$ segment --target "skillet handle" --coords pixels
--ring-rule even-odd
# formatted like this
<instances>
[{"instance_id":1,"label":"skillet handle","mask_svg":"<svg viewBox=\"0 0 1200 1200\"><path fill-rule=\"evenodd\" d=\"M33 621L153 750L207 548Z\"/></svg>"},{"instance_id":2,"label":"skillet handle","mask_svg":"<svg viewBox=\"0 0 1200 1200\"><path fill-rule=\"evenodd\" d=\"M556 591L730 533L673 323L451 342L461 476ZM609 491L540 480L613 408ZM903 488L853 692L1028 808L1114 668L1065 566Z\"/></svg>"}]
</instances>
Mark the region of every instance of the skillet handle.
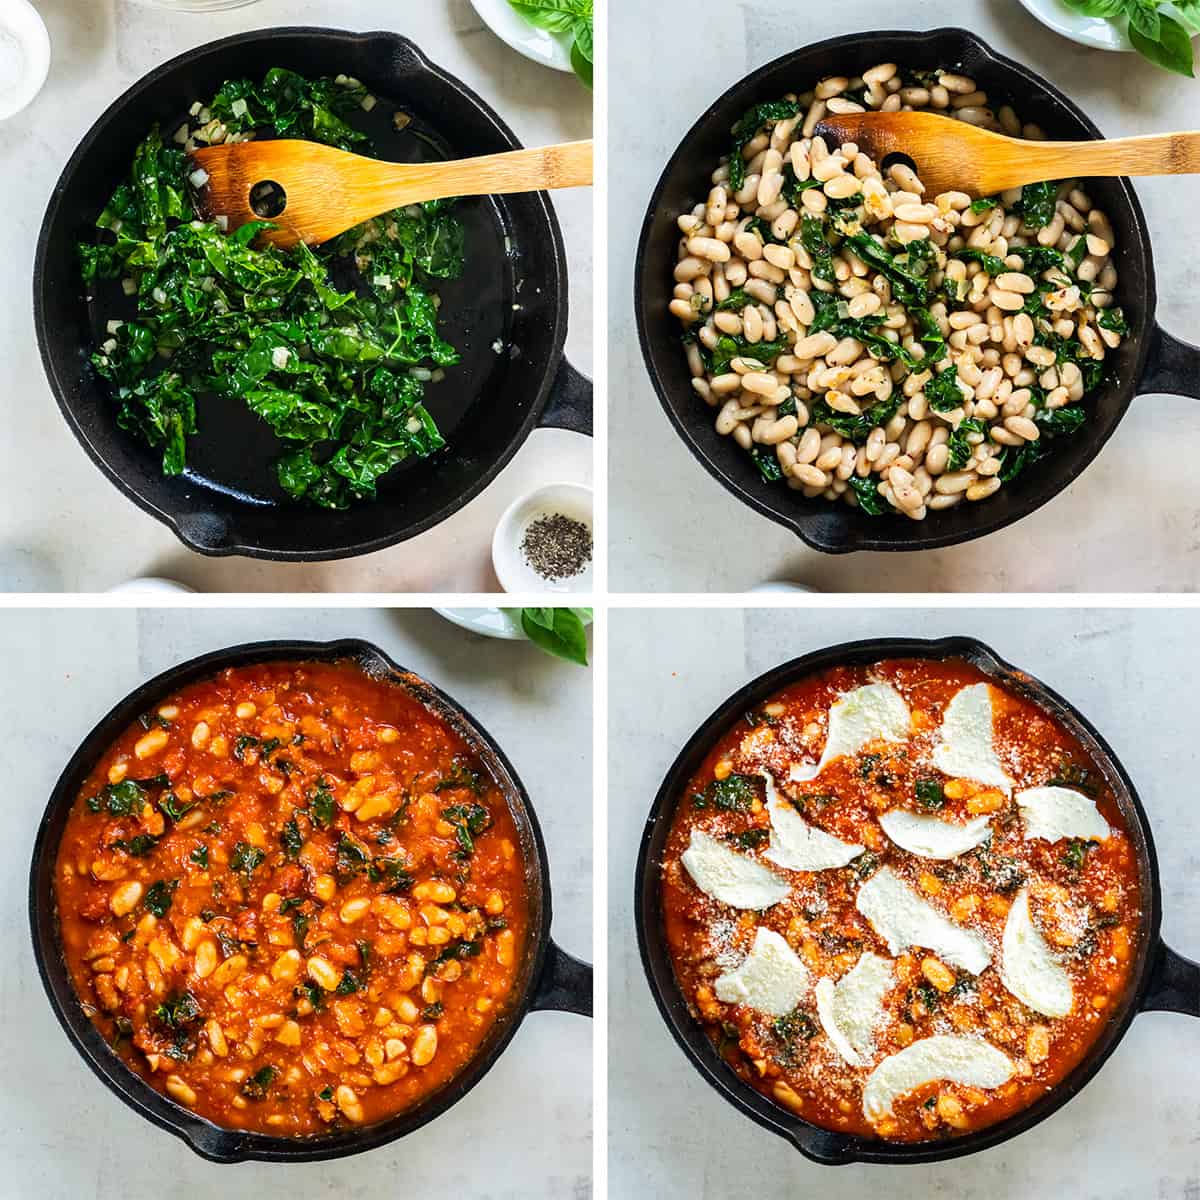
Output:
<instances>
[{"instance_id":1,"label":"skillet handle","mask_svg":"<svg viewBox=\"0 0 1200 1200\"><path fill-rule=\"evenodd\" d=\"M1171 394L1187 396L1200 399L1200 348L1175 338L1156 324L1151 334L1151 342L1143 374L1136 387L1136 394Z\"/></svg>"},{"instance_id":2,"label":"skillet handle","mask_svg":"<svg viewBox=\"0 0 1200 1200\"><path fill-rule=\"evenodd\" d=\"M1149 974L1149 985L1141 1003L1141 1011L1171 1011L1200 1018L1200 965L1179 955L1160 941L1155 951Z\"/></svg>"},{"instance_id":3,"label":"skillet handle","mask_svg":"<svg viewBox=\"0 0 1200 1200\"><path fill-rule=\"evenodd\" d=\"M530 1007L531 1011L552 1010L570 1012L589 1017L593 1015L593 967L567 953L550 940L541 976L536 984Z\"/></svg>"},{"instance_id":4,"label":"skillet handle","mask_svg":"<svg viewBox=\"0 0 1200 1200\"><path fill-rule=\"evenodd\" d=\"M593 383L573 367L564 357L552 384L547 402L538 422L540 427L559 428L591 436L593 432Z\"/></svg>"}]
</instances>

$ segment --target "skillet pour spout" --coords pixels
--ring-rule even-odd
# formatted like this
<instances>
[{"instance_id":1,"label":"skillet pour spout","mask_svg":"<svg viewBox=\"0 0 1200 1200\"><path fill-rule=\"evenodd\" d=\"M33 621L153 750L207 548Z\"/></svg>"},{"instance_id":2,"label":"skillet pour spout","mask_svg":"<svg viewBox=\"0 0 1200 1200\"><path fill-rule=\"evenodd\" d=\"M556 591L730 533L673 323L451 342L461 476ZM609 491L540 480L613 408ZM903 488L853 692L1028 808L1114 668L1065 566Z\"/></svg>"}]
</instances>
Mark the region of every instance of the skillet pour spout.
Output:
<instances>
[{"instance_id":1,"label":"skillet pour spout","mask_svg":"<svg viewBox=\"0 0 1200 1200\"><path fill-rule=\"evenodd\" d=\"M751 457L730 438L716 434L710 410L696 397L679 339L679 322L667 311L675 286L671 271L678 235L675 218L709 193L708 171L730 149L730 129L751 106L809 87L831 72L854 74L886 61L920 69L950 67L973 77L992 97L1011 102L1027 120L1035 120L1051 139L1092 140L1103 135L1083 111L1041 75L998 53L973 33L956 27L925 31L869 31L830 39L792 52L770 62L727 90L692 126L669 161L650 199L640 236L635 271L635 309L641 350L652 382L669 422L702 466L742 503L788 528L813 549L834 555L859 550L896 552L939 549L985 536L1030 515L1075 481L1110 439L1136 395L1172 393L1200 398L1200 349L1174 338L1155 323L1156 289L1151 243L1142 208L1128 179L1088 180L1088 191L1109 217L1116 235L1115 264L1119 273L1118 296L1130 325L1130 335L1106 361L1106 381L1083 402L1090 417L1078 434L1057 440L1052 453L982 502L937 512L919 522L896 516L871 517L842 503L808 500L784 486L765 483Z\"/></svg>"},{"instance_id":2,"label":"skillet pour spout","mask_svg":"<svg viewBox=\"0 0 1200 1200\"><path fill-rule=\"evenodd\" d=\"M183 1140L200 1156L221 1164L244 1161L305 1162L343 1157L389 1143L414 1131L453 1107L489 1072L530 1011L555 1010L592 1015L592 968L558 947L551 938L551 883L545 844L530 797L504 752L471 713L426 679L400 666L382 649L358 638L327 642L270 640L228 647L179 664L139 686L99 721L67 763L48 801L33 848L29 884L29 915L35 960L53 1013L73 1046L104 1085L147 1120ZM288 1138L222 1128L171 1101L124 1064L86 1014L76 994L64 959L54 893L54 873L59 844L73 803L91 771L116 738L144 713L155 710L169 695L229 668L272 662L353 662L373 678L392 682L449 725L471 749L505 797L521 845L529 907L529 933L523 959L515 979L512 997L473 1057L440 1088L409 1109L371 1125L301 1138Z\"/></svg>"},{"instance_id":3,"label":"skillet pour spout","mask_svg":"<svg viewBox=\"0 0 1200 1200\"><path fill-rule=\"evenodd\" d=\"M647 818L636 867L634 911L638 945L651 994L674 1039L698 1074L738 1110L789 1142L808 1159L823 1165L844 1165L852 1162L897 1164L941 1162L973 1154L1011 1139L1045 1120L1085 1087L1115 1050L1138 1012L1169 1011L1200 1017L1200 966L1169 949L1161 940L1161 885L1150 824L1130 777L1106 741L1079 710L1050 687L1005 660L981 640L954 635L942 639L880 638L829 646L774 667L742 687L710 714L686 743L664 777ZM691 1012L676 980L665 932L661 892L662 860L675 808L689 780L724 733L789 685L833 668L897 659L963 659L1007 689L1036 704L1077 738L1106 778L1127 825L1137 855L1143 902L1137 952L1127 993L1111 1011L1108 1024L1082 1060L1051 1092L1008 1118L974 1133L934 1142L893 1143L831 1131L805 1121L742 1081L726 1063Z\"/></svg>"}]
</instances>

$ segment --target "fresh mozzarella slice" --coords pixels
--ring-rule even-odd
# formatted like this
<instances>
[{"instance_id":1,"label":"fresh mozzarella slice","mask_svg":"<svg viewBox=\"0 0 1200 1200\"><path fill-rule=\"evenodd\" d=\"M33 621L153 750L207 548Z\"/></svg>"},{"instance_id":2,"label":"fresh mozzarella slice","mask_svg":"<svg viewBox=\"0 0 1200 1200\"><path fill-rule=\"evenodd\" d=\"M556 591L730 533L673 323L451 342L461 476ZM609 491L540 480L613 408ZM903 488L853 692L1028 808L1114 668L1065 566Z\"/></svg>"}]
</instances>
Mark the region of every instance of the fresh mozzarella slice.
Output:
<instances>
[{"instance_id":1,"label":"fresh mozzarella slice","mask_svg":"<svg viewBox=\"0 0 1200 1200\"><path fill-rule=\"evenodd\" d=\"M818 1014L823 1028L837 1051L848 1064L858 1067L865 1066L874 1049L873 1032L883 1017L882 999L893 984L893 970L891 962L868 951L863 953L855 967L835 983L829 977L817 981L815 992Z\"/></svg>"},{"instance_id":2,"label":"fresh mozzarella slice","mask_svg":"<svg viewBox=\"0 0 1200 1200\"><path fill-rule=\"evenodd\" d=\"M968 779L1007 791L1013 787L1013 781L1005 772L994 747L991 690L988 684L981 683L963 688L952 698L945 711L939 742L933 753L934 766L949 776Z\"/></svg>"},{"instance_id":3,"label":"fresh mozzarella slice","mask_svg":"<svg viewBox=\"0 0 1200 1200\"><path fill-rule=\"evenodd\" d=\"M990 835L990 817L985 814L961 824L945 821L932 816L915 814L906 810L896 809L881 815L879 823L887 835L896 845L917 856L940 860L952 859L982 844Z\"/></svg>"},{"instance_id":4,"label":"fresh mozzarella slice","mask_svg":"<svg viewBox=\"0 0 1200 1200\"><path fill-rule=\"evenodd\" d=\"M737 969L717 977L714 987L716 996L723 1002L743 1004L774 1016L781 1016L793 1011L811 981L808 970L781 935L761 926L757 930L751 952Z\"/></svg>"},{"instance_id":5,"label":"fresh mozzarella slice","mask_svg":"<svg viewBox=\"0 0 1200 1200\"><path fill-rule=\"evenodd\" d=\"M1015 1068L1011 1058L980 1038L954 1035L936 1035L921 1040L886 1058L870 1073L863 1091L863 1111L868 1120L876 1122L892 1114L894 1100L929 1082L944 1080L974 1087L990 1089L1002 1086L1013 1076Z\"/></svg>"},{"instance_id":6,"label":"fresh mozzarella slice","mask_svg":"<svg viewBox=\"0 0 1200 1200\"><path fill-rule=\"evenodd\" d=\"M844 866L864 852L865 846L843 842L834 836L811 825L785 800L781 799L769 773L762 772L766 783L767 805L771 823L771 840L764 857L786 869L805 871L820 871Z\"/></svg>"},{"instance_id":7,"label":"fresh mozzarella slice","mask_svg":"<svg viewBox=\"0 0 1200 1200\"><path fill-rule=\"evenodd\" d=\"M1073 990L1069 975L1056 960L1046 942L1031 920L1027 887L1017 895L1008 914L1002 941L1001 979L1007 989L1027 1006L1048 1017L1059 1018L1069 1014L1073 1005Z\"/></svg>"},{"instance_id":8,"label":"fresh mozzarella slice","mask_svg":"<svg viewBox=\"0 0 1200 1200\"><path fill-rule=\"evenodd\" d=\"M891 685L876 683L863 686L841 695L830 707L826 743L817 766L797 765L791 768L791 779L800 782L816 778L829 763L840 757L853 755L873 741L904 742L910 734L911 714L905 701Z\"/></svg>"},{"instance_id":9,"label":"fresh mozzarella slice","mask_svg":"<svg viewBox=\"0 0 1200 1200\"><path fill-rule=\"evenodd\" d=\"M1111 834L1111 829L1099 812L1094 801L1075 790L1057 786L1047 786L1029 789L1016 793L1016 800L1022 812L1025 839L1040 839L1053 842L1063 839L1106 840Z\"/></svg>"},{"instance_id":10,"label":"fresh mozzarella slice","mask_svg":"<svg viewBox=\"0 0 1200 1200\"><path fill-rule=\"evenodd\" d=\"M925 901L886 866L860 887L855 905L887 944L891 954L897 955L909 947L919 947L934 951L940 958L977 976L990 964L991 956L986 941L978 934L954 924Z\"/></svg>"},{"instance_id":11,"label":"fresh mozzarella slice","mask_svg":"<svg viewBox=\"0 0 1200 1200\"><path fill-rule=\"evenodd\" d=\"M699 888L711 897L734 908L758 910L765 909L785 899L791 893L789 884L773 872L747 857L736 853L703 831L693 829L689 846L681 856L681 862Z\"/></svg>"}]
</instances>

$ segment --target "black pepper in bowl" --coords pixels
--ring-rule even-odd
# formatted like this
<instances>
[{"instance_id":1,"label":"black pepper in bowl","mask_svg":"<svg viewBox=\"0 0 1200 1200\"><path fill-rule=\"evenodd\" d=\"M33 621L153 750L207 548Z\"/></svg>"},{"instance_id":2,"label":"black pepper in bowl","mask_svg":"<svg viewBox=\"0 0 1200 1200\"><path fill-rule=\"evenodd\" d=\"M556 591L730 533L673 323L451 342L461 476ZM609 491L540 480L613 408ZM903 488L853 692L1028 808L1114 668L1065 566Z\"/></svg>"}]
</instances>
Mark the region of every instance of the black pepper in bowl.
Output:
<instances>
[{"instance_id":1,"label":"black pepper in bowl","mask_svg":"<svg viewBox=\"0 0 1200 1200\"><path fill-rule=\"evenodd\" d=\"M552 582L565 580L578 575L588 566L592 557L592 535L590 527L584 523L560 513L540 515L527 526L519 547L528 566L542 578Z\"/></svg>"}]
</instances>

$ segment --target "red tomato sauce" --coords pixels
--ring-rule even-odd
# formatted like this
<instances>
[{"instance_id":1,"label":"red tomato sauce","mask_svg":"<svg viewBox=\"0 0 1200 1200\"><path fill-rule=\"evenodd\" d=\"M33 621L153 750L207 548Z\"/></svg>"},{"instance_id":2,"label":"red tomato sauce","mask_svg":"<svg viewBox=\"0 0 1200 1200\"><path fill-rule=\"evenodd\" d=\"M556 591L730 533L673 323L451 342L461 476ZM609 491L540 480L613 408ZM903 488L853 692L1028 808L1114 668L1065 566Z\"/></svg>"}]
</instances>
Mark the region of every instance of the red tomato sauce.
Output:
<instances>
[{"instance_id":1,"label":"red tomato sauce","mask_svg":"<svg viewBox=\"0 0 1200 1200\"><path fill-rule=\"evenodd\" d=\"M528 935L529 907L520 839L503 795L457 732L397 685L372 678L352 663L287 662L233 668L181 690L120 735L91 772L69 815L56 863L55 893L66 964L84 1009L130 1068L178 1103L222 1126L293 1137L375 1122L408 1108L447 1083L467 1064L510 1001Z\"/></svg>"}]
</instances>

